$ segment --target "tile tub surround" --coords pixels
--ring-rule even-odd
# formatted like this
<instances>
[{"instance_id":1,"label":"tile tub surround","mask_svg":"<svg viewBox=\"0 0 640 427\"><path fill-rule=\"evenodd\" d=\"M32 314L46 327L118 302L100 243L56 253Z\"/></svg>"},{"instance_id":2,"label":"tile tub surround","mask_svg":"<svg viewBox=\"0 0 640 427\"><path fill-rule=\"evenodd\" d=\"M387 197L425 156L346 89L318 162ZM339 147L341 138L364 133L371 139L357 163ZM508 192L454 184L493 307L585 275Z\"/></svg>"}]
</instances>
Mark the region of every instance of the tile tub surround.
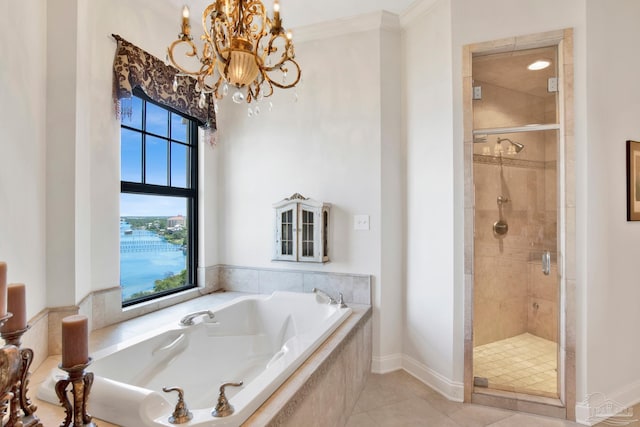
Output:
<instances>
[{"instance_id":1,"label":"tile tub surround","mask_svg":"<svg viewBox=\"0 0 640 427\"><path fill-rule=\"evenodd\" d=\"M243 425L249 427L302 426L309 427L340 426L345 424L354 408L371 370L372 347L372 310L370 306L352 305L353 313L338 329Z\"/></svg>"},{"instance_id":2,"label":"tile tub surround","mask_svg":"<svg viewBox=\"0 0 640 427\"><path fill-rule=\"evenodd\" d=\"M327 292L337 299L339 293L343 293L345 303L371 305L371 275L339 273L295 270L258 268L221 265L219 269L218 287L230 291L248 292L253 293L269 294L276 290L300 292L309 292L315 287Z\"/></svg>"},{"instance_id":3,"label":"tile tub surround","mask_svg":"<svg viewBox=\"0 0 640 427\"><path fill-rule=\"evenodd\" d=\"M266 419L276 418L286 411L296 411L301 406L314 404L304 403L310 400L316 403L318 396L329 395L335 397L335 390L348 390L341 394L345 402L339 415L341 420L346 420L365 381L370 370L371 350L371 306L351 305L353 313L330 337L276 392L258 411L262 414L259 423ZM91 332L89 344L91 353L149 331L165 323L177 321L186 313L210 308L246 294L238 292L218 292ZM62 408L33 398L38 407L38 415L46 425L55 425L64 418ZM48 374L59 363L59 356L51 356L32 375L31 389L35 390ZM324 378L336 378L335 372L339 372L340 386L331 388L332 392L327 393L325 388L319 387L317 383L325 383ZM99 425L108 427L114 425L100 421ZM321 425L341 425L328 422ZM248 424L244 425L267 425L265 424ZM314 373L318 368L321 373ZM91 404L89 400L89 413Z\"/></svg>"}]
</instances>

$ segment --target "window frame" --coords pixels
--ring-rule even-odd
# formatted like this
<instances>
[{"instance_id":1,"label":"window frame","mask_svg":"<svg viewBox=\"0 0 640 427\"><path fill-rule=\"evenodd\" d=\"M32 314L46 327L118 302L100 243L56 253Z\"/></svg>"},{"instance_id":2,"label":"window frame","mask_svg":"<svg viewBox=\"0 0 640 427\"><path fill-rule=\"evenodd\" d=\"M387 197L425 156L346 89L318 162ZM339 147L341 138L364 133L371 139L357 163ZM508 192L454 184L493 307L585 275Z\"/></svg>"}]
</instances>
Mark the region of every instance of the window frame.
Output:
<instances>
[{"instance_id":1,"label":"window frame","mask_svg":"<svg viewBox=\"0 0 640 427\"><path fill-rule=\"evenodd\" d=\"M167 106L160 104L148 97L139 87L135 87L132 95L142 100L142 122L140 128L128 126L121 120L119 128L141 133L141 182L120 181L120 193L157 196L184 197L187 201L186 221L188 225L187 266L187 285L122 302L124 308L197 287L198 247L198 133L198 126L202 124L196 119ZM148 136L165 140L167 144L167 185L148 184L144 182L146 177L146 140ZM188 188L176 187L171 187L171 146L172 142L182 144L190 148L189 155ZM148 102L167 111L168 131L166 136L159 135L146 131L146 108ZM171 139L171 116L170 112L189 121L186 131L186 142ZM122 164L122 152L119 158Z\"/></svg>"}]
</instances>

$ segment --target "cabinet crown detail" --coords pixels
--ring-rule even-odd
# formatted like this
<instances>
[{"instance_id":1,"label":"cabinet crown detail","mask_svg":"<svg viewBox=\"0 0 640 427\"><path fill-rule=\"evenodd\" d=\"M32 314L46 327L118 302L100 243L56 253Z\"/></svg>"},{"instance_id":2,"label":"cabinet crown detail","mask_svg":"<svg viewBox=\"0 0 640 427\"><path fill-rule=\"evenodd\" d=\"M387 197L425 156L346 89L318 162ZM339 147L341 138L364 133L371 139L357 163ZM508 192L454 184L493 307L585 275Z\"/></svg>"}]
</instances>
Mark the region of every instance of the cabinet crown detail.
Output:
<instances>
[{"instance_id":1,"label":"cabinet crown detail","mask_svg":"<svg viewBox=\"0 0 640 427\"><path fill-rule=\"evenodd\" d=\"M329 262L328 244L330 204L307 198L296 192L290 197L273 204L275 214L274 229L274 260L300 262Z\"/></svg>"}]
</instances>

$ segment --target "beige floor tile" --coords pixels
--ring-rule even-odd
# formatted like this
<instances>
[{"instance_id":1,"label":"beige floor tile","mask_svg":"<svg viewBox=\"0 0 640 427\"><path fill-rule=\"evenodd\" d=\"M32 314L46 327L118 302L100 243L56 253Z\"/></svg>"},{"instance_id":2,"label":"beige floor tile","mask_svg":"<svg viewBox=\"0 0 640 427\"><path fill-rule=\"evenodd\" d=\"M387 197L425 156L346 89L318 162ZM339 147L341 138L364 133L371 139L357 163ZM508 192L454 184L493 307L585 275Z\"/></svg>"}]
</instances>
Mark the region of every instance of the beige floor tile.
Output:
<instances>
[{"instance_id":1,"label":"beige floor tile","mask_svg":"<svg viewBox=\"0 0 640 427\"><path fill-rule=\"evenodd\" d=\"M514 412L485 406L470 404L468 404L463 406L460 410L450 414L448 416L461 426L468 427L484 427L490 424L514 415Z\"/></svg>"},{"instance_id":2,"label":"beige floor tile","mask_svg":"<svg viewBox=\"0 0 640 427\"><path fill-rule=\"evenodd\" d=\"M568 421L553 418L531 415L521 414L519 413L512 416L491 424L488 424L487 427L559 427L580 426L578 424Z\"/></svg>"},{"instance_id":3,"label":"beige floor tile","mask_svg":"<svg viewBox=\"0 0 640 427\"><path fill-rule=\"evenodd\" d=\"M430 404L424 400L419 398L412 398L400 402L380 407L374 410L368 411L368 413L376 422L378 427L417 427L424 426L428 427L432 426L445 427L459 427L461 426L444 414L436 409Z\"/></svg>"},{"instance_id":4,"label":"beige floor tile","mask_svg":"<svg viewBox=\"0 0 640 427\"><path fill-rule=\"evenodd\" d=\"M379 424L369 414L365 412L354 414L349 418L345 427L377 427Z\"/></svg>"},{"instance_id":5,"label":"beige floor tile","mask_svg":"<svg viewBox=\"0 0 640 427\"><path fill-rule=\"evenodd\" d=\"M556 370L557 346L554 342L527 333L474 348L474 376L488 379L490 388L504 390L525 392L547 396L554 396L557 392L557 375ZM503 359L497 360L498 355ZM536 388L532 387L536 383Z\"/></svg>"}]
</instances>

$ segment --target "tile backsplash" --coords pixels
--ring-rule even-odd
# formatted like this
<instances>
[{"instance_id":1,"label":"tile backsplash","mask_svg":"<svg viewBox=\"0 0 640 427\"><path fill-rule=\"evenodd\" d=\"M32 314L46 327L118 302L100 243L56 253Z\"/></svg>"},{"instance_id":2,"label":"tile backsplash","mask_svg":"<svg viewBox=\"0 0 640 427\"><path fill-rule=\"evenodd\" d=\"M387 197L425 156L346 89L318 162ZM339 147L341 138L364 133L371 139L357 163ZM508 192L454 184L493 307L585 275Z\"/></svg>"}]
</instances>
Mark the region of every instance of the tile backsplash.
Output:
<instances>
[{"instance_id":1,"label":"tile backsplash","mask_svg":"<svg viewBox=\"0 0 640 427\"><path fill-rule=\"evenodd\" d=\"M218 266L219 274L217 283L218 289L246 292L269 294L276 290L300 292L310 292L314 287L321 289L336 298L341 292L346 303L371 305L371 275L337 273L271 269L222 265Z\"/></svg>"}]
</instances>

